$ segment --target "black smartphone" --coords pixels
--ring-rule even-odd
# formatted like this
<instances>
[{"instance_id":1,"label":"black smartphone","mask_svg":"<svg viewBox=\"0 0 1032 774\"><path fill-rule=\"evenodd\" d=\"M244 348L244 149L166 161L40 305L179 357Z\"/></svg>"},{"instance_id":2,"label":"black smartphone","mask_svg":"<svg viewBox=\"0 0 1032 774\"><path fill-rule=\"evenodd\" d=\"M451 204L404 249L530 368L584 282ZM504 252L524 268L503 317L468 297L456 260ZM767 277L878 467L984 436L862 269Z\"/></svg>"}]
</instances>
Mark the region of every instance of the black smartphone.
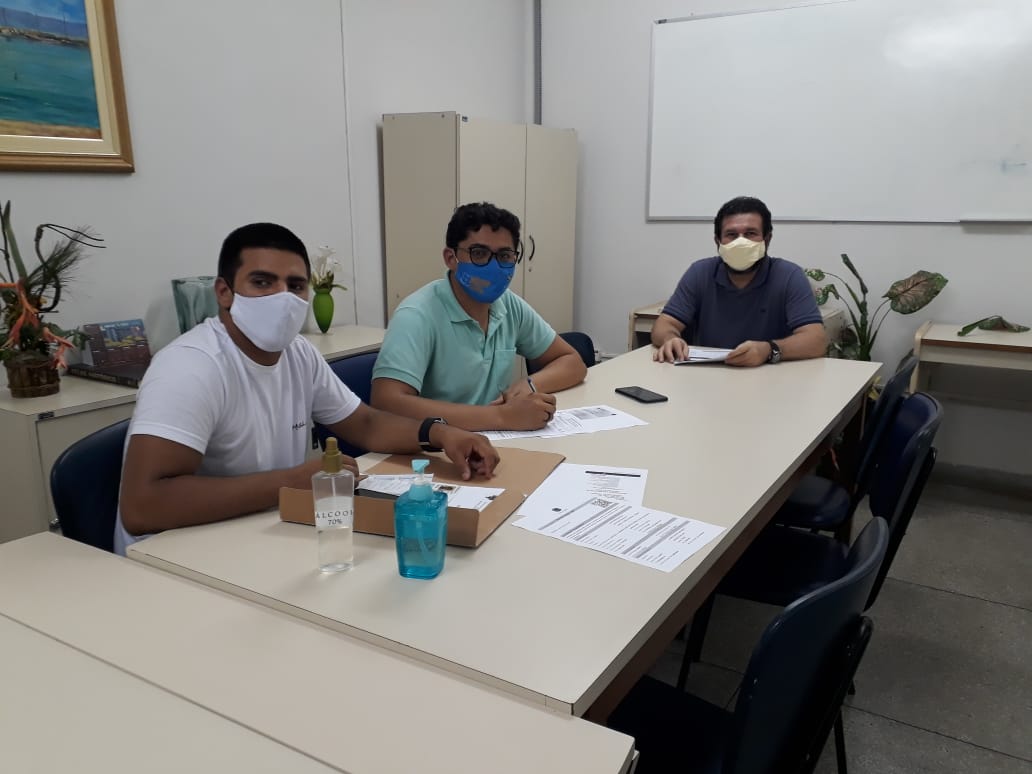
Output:
<instances>
[{"instance_id":1,"label":"black smartphone","mask_svg":"<svg viewBox=\"0 0 1032 774\"><path fill-rule=\"evenodd\" d=\"M664 402L668 400L667 396L654 392L638 386L628 386L615 388L615 392L625 395L637 401L644 403L651 403Z\"/></svg>"}]
</instances>

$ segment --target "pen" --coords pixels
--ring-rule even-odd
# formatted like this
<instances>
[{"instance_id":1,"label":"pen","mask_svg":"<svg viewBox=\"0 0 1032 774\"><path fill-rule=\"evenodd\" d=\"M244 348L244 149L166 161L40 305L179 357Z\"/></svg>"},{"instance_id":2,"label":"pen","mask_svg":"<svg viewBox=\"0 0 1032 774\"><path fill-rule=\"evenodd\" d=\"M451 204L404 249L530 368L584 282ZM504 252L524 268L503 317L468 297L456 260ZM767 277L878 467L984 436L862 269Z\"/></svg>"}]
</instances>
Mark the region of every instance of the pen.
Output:
<instances>
[{"instance_id":1,"label":"pen","mask_svg":"<svg viewBox=\"0 0 1032 774\"><path fill-rule=\"evenodd\" d=\"M527 382L532 392L532 393L536 393L537 391L535 386L531 378L527 376Z\"/></svg>"},{"instance_id":2,"label":"pen","mask_svg":"<svg viewBox=\"0 0 1032 774\"><path fill-rule=\"evenodd\" d=\"M627 477L642 477L638 474L616 472L596 471L589 470L584 472L587 474L598 475L607 475Z\"/></svg>"}]
</instances>

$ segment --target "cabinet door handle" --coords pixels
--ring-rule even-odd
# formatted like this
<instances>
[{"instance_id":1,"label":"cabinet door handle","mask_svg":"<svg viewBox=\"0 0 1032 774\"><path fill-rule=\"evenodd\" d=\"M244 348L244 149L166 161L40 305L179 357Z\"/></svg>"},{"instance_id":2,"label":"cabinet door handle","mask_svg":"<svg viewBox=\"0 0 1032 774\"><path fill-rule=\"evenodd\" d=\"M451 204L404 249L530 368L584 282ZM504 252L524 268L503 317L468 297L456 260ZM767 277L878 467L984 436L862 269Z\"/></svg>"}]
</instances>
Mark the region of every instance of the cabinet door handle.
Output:
<instances>
[{"instance_id":1,"label":"cabinet door handle","mask_svg":"<svg viewBox=\"0 0 1032 774\"><path fill-rule=\"evenodd\" d=\"M528 234L527 237L530 242L531 246L531 250L530 254L527 258L528 263L533 260L536 250L536 244L534 239L532 235Z\"/></svg>"}]
</instances>

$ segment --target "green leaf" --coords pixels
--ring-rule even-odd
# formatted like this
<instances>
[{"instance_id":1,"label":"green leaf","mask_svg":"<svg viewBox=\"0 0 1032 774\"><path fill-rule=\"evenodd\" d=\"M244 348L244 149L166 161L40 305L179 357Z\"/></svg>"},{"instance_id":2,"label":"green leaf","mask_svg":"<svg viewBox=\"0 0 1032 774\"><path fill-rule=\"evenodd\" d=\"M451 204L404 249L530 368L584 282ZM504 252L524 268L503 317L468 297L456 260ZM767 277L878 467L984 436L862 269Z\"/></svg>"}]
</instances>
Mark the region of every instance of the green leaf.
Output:
<instances>
[{"instance_id":1,"label":"green leaf","mask_svg":"<svg viewBox=\"0 0 1032 774\"><path fill-rule=\"evenodd\" d=\"M841 256L842 261L859 282L861 292L865 297L869 291L864 281L846 253L842 253Z\"/></svg>"},{"instance_id":2,"label":"green leaf","mask_svg":"<svg viewBox=\"0 0 1032 774\"><path fill-rule=\"evenodd\" d=\"M829 297L833 296L837 299L842 300L834 284L829 284L819 288L815 291L816 301L819 306L824 304L828 301Z\"/></svg>"},{"instance_id":3,"label":"green leaf","mask_svg":"<svg viewBox=\"0 0 1032 774\"><path fill-rule=\"evenodd\" d=\"M965 336L976 328L990 331L1025 332L1030 330L1029 326L1016 323L1012 323L1008 321L1000 315L994 315L971 323L963 327L957 334L959 336Z\"/></svg>"},{"instance_id":4,"label":"green leaf","mask_svg":"<svg viewBox=\"0 0 1032 774\"><path fill-rule=\"evenodd\" d=\"M14 234L10 216L11 206L11 201L8 201L2 211L2 228L6 234L10 255L15 265L17 272L17 277L11 279L25 279L27 275L24 263L21 258L16 239Z\"/></svg>"},{"instance_id":5,"label":"green leaf","mask_svg":"<svg viewBox=\"0 0 1032 774\"><path fill-rule=\"evenodd\" d=\"M889 299L892 310L902 314L911 314L925 307L938 295L948 282L948 279L941 274L920 270L907 278L894 282L884 296Z\"/></svg>"},{"instance_id":6,"label":"green leaf","mask_svg":"<svg viewBox=\"0 0 1032 774\"><path fill-rule=\"evenodd\" d=\"M809 278L817 282L822 282L825 280L826 276L824 271L818 269L814 269L805 269L804 272Z\"/></svg>"}]
</instances>

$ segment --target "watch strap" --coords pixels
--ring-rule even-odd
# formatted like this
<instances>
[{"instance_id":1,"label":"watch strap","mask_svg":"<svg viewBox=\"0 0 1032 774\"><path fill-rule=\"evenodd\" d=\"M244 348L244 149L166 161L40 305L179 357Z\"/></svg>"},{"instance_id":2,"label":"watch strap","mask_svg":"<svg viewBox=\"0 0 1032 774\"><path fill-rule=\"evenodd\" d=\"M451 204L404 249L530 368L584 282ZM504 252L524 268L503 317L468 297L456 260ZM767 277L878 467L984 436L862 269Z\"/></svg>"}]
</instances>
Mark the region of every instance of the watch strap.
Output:
<instances>
[{"instance_id":1,"label":"watch strap","mask_svg":"<svg viewBox=\"0 0 1032 774\"><path fill-rule=\"evenodd\" d=\"M423 420L419 428L418 437L419 445L424 452L437 452L442 451L441 447L434 446L430 441L430 429L435 424L447 424L446 420L440 417L430 417Z\"/></svg>"}]
</instances>

